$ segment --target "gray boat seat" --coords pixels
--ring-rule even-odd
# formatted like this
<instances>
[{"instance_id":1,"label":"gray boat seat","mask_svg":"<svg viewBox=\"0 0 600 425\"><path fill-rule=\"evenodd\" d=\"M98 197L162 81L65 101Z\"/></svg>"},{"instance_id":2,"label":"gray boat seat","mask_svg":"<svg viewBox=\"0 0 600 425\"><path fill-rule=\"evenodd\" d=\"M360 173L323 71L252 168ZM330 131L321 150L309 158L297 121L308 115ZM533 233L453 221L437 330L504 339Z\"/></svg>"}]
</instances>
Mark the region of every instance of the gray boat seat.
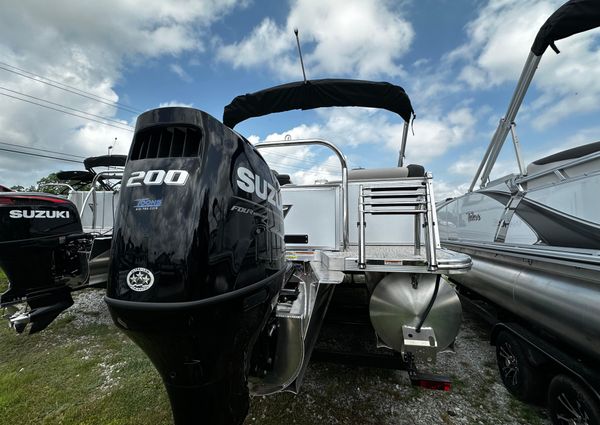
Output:
<instances>
[{"instance_id":1,"label":"gray boat seat","mask_svg":"<svg viewBox=\"0 0 600 425\"><path fill-rule=\"evenodd\" d=\"M559 167L562 165L577 159L600 151L600 141L565 150L545 157L537 160L531 163L527 166L527 172L529 176L543 171Z\"/></svg>"},{"instance_id":2,"label":"gray boat seat","mask_svg":"<svg viewBox=\"0 0 600 425\"><path fill-rule=\"evenodd\" d=\"M359 169L349 170L348 175L348 180L351 181L374 180L387 179L393 179L411 177L423 177L425 173L424 167L420 165L411 164L405 167L384 168L368 169Z\"/></svg>"},{"instance_id":3,"label":"gray boat seat","mask_svg":"<svg viewBox=\"0 0 600 425\"><path fill-rule=\"evenodd\" d=\"M286 174L281 174L277 172L278 171L272 169L272 172L279 184L281 186L289 184L292 184L291 180L290 175Z\"/></svg>"}]
</instances>

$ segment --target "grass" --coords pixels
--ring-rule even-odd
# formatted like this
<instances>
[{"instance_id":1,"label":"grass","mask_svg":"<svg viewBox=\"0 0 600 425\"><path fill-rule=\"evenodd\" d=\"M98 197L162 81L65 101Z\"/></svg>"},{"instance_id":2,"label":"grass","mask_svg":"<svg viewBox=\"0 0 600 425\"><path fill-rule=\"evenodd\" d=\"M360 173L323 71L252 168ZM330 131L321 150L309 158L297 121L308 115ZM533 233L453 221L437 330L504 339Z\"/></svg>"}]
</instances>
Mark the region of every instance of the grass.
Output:
<instances>
[{"instance_id":1,"label":"grass","mask_svg":"<svg viewBox=\"0 0 600 425\"><path fill-rule=\"evenodd\" d=\"M90 322L86 325L75 325L73 316L64 315L51 324L45 331L32 335L18 335L6 326L0 326L0 417L0 421L18 418L19 424L73 424L142 425L167 424L171 422L170 407L159 375L141 351L113 326ZM6 289L6 278L0 274L0 288Z\"/></svg>"},{"instance_id":2,"label":"grass","mask_svg":"<svg viewBox=\"0 0 600 425\"><path fill-rule=\"evenodd\" d=\"M172 423L170 408L160 377L143 353L123 334L110 324L106 324L98 311L79 313L79 318L67 311L42 332L34 335L19 335L0 322L0 424L17 422L21 425L45 424L159 425ZM451 424L481 410L481 404L497 413L491 419L480 419L485 423L505 423L515 419L506 415L507 411L514 412L531 424L544 423L537 408L523 405L513 400L502 403L489 402L491 373L487 372L475 384L454 374L455 393L428 392L406 385L407 378L395 371L359 368L323 363L313 363L309 368L300 394L281 393L273 396L252 398L250 411L245 424L276 425L292 421L298 425L311 425L316 423L361 424L378 424L409 417L422 424L415 412L427 412L433 409L434 422ZM452 401L453 396L464 397L462 412L457 412ZM0 271L0 292L7 288L7 279ZM469 366L466 362L460 369Z\"/></svg>"},{"instance_id":3,"label":"grass","mask_svg":"<svg viewBox=\"0 0 600 425\"><path fill-rule=\"evenodd\" d=\"M5 292L8 287L8 281L3 271L1 269L0 272L0 293Z\"/></svg>"}]
</instances>

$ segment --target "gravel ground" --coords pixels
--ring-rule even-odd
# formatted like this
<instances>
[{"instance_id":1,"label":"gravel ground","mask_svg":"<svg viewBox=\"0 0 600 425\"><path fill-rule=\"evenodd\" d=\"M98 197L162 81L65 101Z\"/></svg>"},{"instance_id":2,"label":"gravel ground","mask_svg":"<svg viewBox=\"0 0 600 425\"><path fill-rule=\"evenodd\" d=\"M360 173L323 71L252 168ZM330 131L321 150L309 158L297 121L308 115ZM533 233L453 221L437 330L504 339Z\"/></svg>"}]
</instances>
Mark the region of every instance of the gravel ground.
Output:
<instances>
[{"instance_id":1,"label":"gravel ground","mask_svg":"<svg viewBox=\"0 0 600 425\"><path fill-rule=\"evenodd\" d=\"M453 382L452 392L427 390L411 387L406 372L383 369L354 367L330 363L312 362L307 369L302 388L299 394L283 393L265 397L253 397L249 414L245 424L281 425L285 423L310 425L317 424L365 424L394 425L413 424L417 425L442 424L549 424L545 410L521 403L510 396L501 383L496 367L494 347L489 345L487 326L470 313L465 311L462 327L456 342L456 352L439 354L436 364L429 365L427 371L449 375ZM112 323L99 291L88 291L77 295L75 304L66 314L74 315L73 326L84 326L92 321L96 323ZM362 345L366 341L360 334L346 335L339 333L336 328L323 328L320 345L328 338L337 338L338 342L352 344L359 338Z\"/></svg>"},{"instance_id":2,"label":"gravel ground","mask_svg":"<svg viewBox=\"0 0 600 425\"><path fill-rule=\"evenodd\" d=\"M251 412L245 424L279 424L284 423L307 424L381 424L398 425L409 424L422 425L445 424L550 424L544 409L524 404L512 398L500 381L495 360L495 348L489 345L487 326L467 311L456 344L456 351L439 354L436 363L422 370L450 376L453 382L452 391L448 392L412 388L406 372L381 369L353 367L328 363L312 362L308 367L302 388L298 396L284 393L266 397L257 397L252 400ZM321 335L326 337L328 331L325 327ZM347 338L338 333L338 339Z\"/></svg>"}]
</instances>

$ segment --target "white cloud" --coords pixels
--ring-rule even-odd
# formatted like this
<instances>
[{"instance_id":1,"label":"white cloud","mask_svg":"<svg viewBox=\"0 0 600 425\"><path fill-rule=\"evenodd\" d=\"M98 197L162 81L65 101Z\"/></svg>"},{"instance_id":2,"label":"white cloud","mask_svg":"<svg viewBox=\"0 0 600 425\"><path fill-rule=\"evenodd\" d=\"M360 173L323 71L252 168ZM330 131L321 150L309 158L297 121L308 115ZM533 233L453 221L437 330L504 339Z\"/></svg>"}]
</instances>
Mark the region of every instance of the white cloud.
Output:
<instances>
[{"instance_id":1,"label":"white cloud","mask_svg":"<svg viewBox=\"0 0 600 425\"><path fill-rule=\"evenodd\" d=\"M289 36L286 37L285 31L269 18L265 18L258 26L254 28L248 37L239 42L219 47L218 57L222 60L232 64L234 68L249 67L270 63L275 67L274 59L282 55L286 54L290 47Z\"/></svg>"},{"instance_id":2,"label":"white cloud","mask_svg":"<svg viewBox=\"0 0 600 425\"><path fill-rule=\"evenodd\" d=\"M165 55L176 56L184 52L203 51L209 26L241 3L236 0L183 0L166 2L161 0L109 0L101 2L77 2L58 0L51 2L14 2L3 8L0 17L0 60L18 67L79 88L111 101L120 100L114 88L120 78L125 65ZM2 96L0 96L0 138L12 143L86 156L102 154L118 138L117 151L126 152L131 138L131 132L97 124ZM0 69L2 86L43 99L112 119L117 115L114 107L63 91ZM0 182L7 185L20 184L28 185L57 168L82 168L76 164L59 163L6 153L0 163ZM185 79L185 70L176 66L170 69Z\"/></svg>"},{"instance_id":3,"label":"white cloud","mask_svg":"<svg viewBox=\"0 0 600 425\"><path fill-rule=\"evenodd\" d=\"M322 123L309 126L301 125L280 133L269 134L264 140L285 140L288 136L292 139L320 138L331 141L345 153L350 149L358 147L383 153L387 163L391 155L396 161L401 144L403 123L400 119L370 108L335 108L318 111ZM465 107L457 109L444 117L416 120L414 127L415 135L409 134L407 145L407 156L405 164L413 163L425 165L432 160L440 157L455 147L469 141L473 138L476 120L471 110ZM279 172L291 174L294 182L312 183L317 179L338 180L340 168L338 159L325 149L317 150L303 146L261 150L261 152L270 165ZM358 157L355 162L349 162L349 168L364 165ZM248 138L252 143L259 142L260 136L253 135Z\"/></svg>"},{"instance_id":4,"label":"white cloud","mask_svg":"<svg viewBox=\"0 0 600 425\"><path fill-rule=\"evenodd\" d=\"M294 184L314 184L318 182L331 181L341 181L341 173L339 172L340 164L337 156L332 155L320 164L314 165L306 170L299 170L294 172L291 177Z\"/></svg>"},{"instance_id":5,"label":"white cloud","mask_svg":"<svg viewBox=\"0 0 600 425\"><path fill-rule=\"evenodd\" d=\"M565 139L554 140L546 145L545 149L535 149L532 151L526 152L526 161L531 162L556 153L579 146L599 141L598 140L598 134L600 134L600 126L592 126L594 127L583 128L579 130L571 136Z\"/></svg>"},{"instance_id":6,"label":"white cloud","mask_svg":"<svg viewBox=\"0 0 600 425\"><path fill-rule=\"evenodd\" d=\"M320 0L294 0L285 24L279 25L270 19L263 20L248 37L238 42L221 46L218 56L220 60L230 63L237 67L266 66L277 75L288 78L301 76L293 33L293 28L298 28L302 43L308 78L317 78L317 76L343 76L347 75L363 77L390 76L403 75L404 71L398 61L408 50L414 37L414 31L411 24L405 19L398 5L384 0L332 0L324 2Z\"/></svg>"},{"instance_id":7,"label":"white cloud","mask_svg":"<svg viewBox=\"0 0 600 425\"><path fill-rule=\"evenodd\" d=\"M458 78L474 89L488 89L506 82L515 82L518 78L537 32L546 19L560 6L562 0L490 0L479 12L478 16L467 25L468 42L446 55L445 60L451 63L458 62L463 64ZM531 103L524 106L520 118L530 121L539 130L555 124L570 114L600 110L600 83L596 70L600 69L600 49L598 45L600 34L597 30L573 36L567 39L557 41L557 45L561 52L559 56L548 50L542 59L532 84L536 89L534 97L527 98Z\"/></svg>"},{"instance_id":8,"label":"white cloud","mask_svg":"<svg viewBox=\"0 0 600 425\"><path fill-rule=\"evenodd\" d=\"M414 136L409 137L407 145L407 163L425 164L431 160L442 156L455 147L469 141L474 137L476 120L475 116L470 108L464 107L452 111L448 114L436 118L420 119L415 120L414 125ZM390 149L397 148L400 144L390 138Z\"/></svg>"},{"instance_id":9,"label":"white cloud","mask_svg":"<svg viewBox=\"0 0 600 425\"><path fill-rule=\"evenodd\" d=\"M306 182L307 169L312 169L322 175L321 169L327 170L330 174L340 169L339 161L335 164L329 165L319 159L323 153L323 149L320 149L308 146L292 146L288 147L280 147L268 148L260 150L261 154L273 169L280 173L290 174L294 183ZM280 133L272 133L268 135L263 139L255 135L248 136L248 140L252 143L256 143L260 141L275 141L305 139L315 138L322 136L323 130L322 126L316 124L309 126L304 124Z\"/></svg>"},{"instance_id":10,"label":"white cloud","mask_svg":"<svg viewBox=\"0 0 600 425\"><path fill-rule=\"evenodd\" d=\"M186 103L175 100L170 100L172 101L165 102L161 102L158 107L162 108L165 107L172 107L176 106L185 107L194 107L193 103Z\"/></svg>"},{"instance_id":11,"label":"white cloud","mask_svg":"<svg viewBox=\"0 0 600 425\"><path fill-rule=\"evenodd\" d=\"M446 55L448 61L468 60L459 77L473 88L488 88L517 78L537 31L550 14L555 10L560 1L514 0L490 0L485 6L480 9L477 17L466 25L468 42Z\"/></svg>"},{"instance_id":12,"label":"white cloud","mask_svg":"<svg viewBox=\"0 0 600 425\"><path fill-rule=\"evenodd\" d=\"M174 64L170 64L169 69L179 77L183 81L188 83L193 81L193 79L181 65L173 63Z\"/></svg>"},{"instance_id":13,"label":"white cloud","mask_svg":"<svg viewBox=\"0 0 600 425\"><path fill-rule=\"evenodd\" d=\"M383 149L385 154L397 155L401 145L404 122L400 118L393 114L370 108L334 108L317 111L323 123L319 125L307 127L303 126L291 130L291 135L293 139L298 128L304 129L303 138L318 137L332 141L343 150L349 147L369 147L373 149ZM476 118L470 108L462 107L440 117L432 116L427 119L417 119L414 123L414 135L409 131L406 154L408 162L423 164L442 156L451 149L472 139L476 122Z\"/></svg>"},{"instance_id":14,"label":"white cloud","mask_svg":"<svg viewBox=\"0 0 600 425\"><path fill-rule=\"evenodd\" d=\"M452 198L460 196L466 193L469 187L469 183L465 182L459 183L451 183L444 180L434 179L433 187L436 203L444 200L448 198Z\"/></svg>"},{"instance_id":15,"label":"white cloud","mask_svg":"<svg viewBox=\"0 0 600 425\"><path fill-rule=\"evenodd\" d=\"M450 172L458 175L467 176L473 177L480 163L481 162L474 159L469 159L467 160L463 159L459 159L451 164L449 168Z\"/></svg>"}]
</instances>

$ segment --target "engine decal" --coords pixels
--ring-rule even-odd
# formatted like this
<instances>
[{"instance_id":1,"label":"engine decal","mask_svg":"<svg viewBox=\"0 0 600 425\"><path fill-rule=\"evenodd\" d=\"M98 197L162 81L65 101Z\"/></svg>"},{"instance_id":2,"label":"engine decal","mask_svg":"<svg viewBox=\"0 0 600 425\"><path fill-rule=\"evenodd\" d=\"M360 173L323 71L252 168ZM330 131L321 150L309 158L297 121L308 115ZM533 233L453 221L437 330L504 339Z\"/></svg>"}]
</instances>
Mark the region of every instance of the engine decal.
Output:
<instances>
[{"instance_id":1,"label":"engine decal","mask_svg":"<svg viewBox=\"0 0 600 425\"><path fill-rule=\"evenodd\" d=\"M70 218L70 211L42 210L11 210L9 213L10 218L16 218L14 219L24 218L28 219L33 218L45 218L66 219Z\"/></svg>"},{"instance_id":2,"label":"engine decal","mask_svg":"<svg viewBox=\"0 0 600 425\"><path fill-rule=\"evenodd\" d=\"M162 185L162 184L174 186L184 186L189 178L189 173L185 170L151 170L147 171L138 171L132 172L127 182L126 187Z\"/></svg>"},{"instance_id":3,"label":"engine decal","mask_svg":"<svg viewBox=\"0 0 600 425\"><path fill-rule=\"evenodd\" d=\"M279 191L278 191L262 177L254 173L246 167L238 167L237 172L238 179L237 182L237 186L245 192L256 194L259 198L267 201L276 207L281 207L281 197Z\"/></svg>"},{"instance_id":4,"label":"engine decal","mask_svg":"<svg viewBox=\"0 0 600 425\"><path fill-rule=\"evenodd\" d=\"M131 270L127 275L127 284L132 291L141 292L148 290L153 284L154 282L154 276L151 271L145 268L138 267Z\"/></svg>"},{"instance_id":5,"label":"engine decal","mask_svg":"<svg viewBox=\"0 0 600 425\"><path fill-rule=\"evenodd\" d=\"M156 210L161 207L162 203L162 199L139 198L134 200L133 207L135 211L143 211Z\"/></svg>"},{"instance_id":6,"label":"engine decal","mask_svg":"<svg viewBox=\"0 0 600 425\"><path fill-rule=\"evenodd\" d=\"M254 210L250 208L247 208L236 205L235 205L229 210L233 212L238 212L240 213L254 215Z\"/></svg>"}]
</instances>

